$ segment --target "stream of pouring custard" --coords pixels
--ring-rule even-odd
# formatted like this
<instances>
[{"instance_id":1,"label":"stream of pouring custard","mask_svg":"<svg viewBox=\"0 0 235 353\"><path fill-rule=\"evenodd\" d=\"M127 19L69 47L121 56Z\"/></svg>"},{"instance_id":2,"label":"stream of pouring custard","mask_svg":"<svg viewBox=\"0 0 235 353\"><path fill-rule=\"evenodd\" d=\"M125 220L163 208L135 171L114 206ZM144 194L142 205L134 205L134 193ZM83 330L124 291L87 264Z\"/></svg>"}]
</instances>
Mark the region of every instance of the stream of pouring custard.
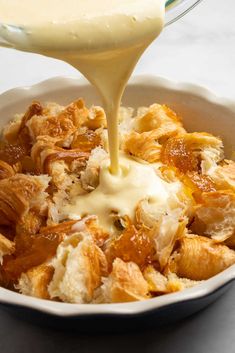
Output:
<instances>
[{"instance_id":1,"label":"stream of pouring custard","mask_svg":"<svg viewBox=\"0 0 235 353\"><path fill-rule=\"evenodd\" d=\"M147 178L146 167L136 169L128 159L123 157L120 162L118 134L118 111L125 86L137 62L145 50L160 33L164 25L165 0L37 0L0 0L0 36L17 49L24 51L37 53L63 60L76 68L97 88L102 97L107 118L110 162L109 168L105 165L100 176L110 173L117 178L120 178L121 182L116 183L115 198L121 197L128 200L131 189L141 197L154 189L159 190L160 184L150 177L148 183L143 178ZM108 184L104 184L99 197L98 207L101 207L107 197L106 190ZM144 182L137 187L133 185L136 177L135 173L131 173L132 167L139 175L139 179ZM120 168L128 169L132 179L122 176L126 174ZM133 213L133 207L136 207L136 196L134 206L132 201L127 214ZM95 212L94 206L92 210L87 206L86 212L78 211L81 215L90 211ZM112 177L105 176L106 183L113 183ZM137 188L142 188L141 195L137 193ZM151 166L149 172L152 173ZM121 193L121 189L126 191Z\"/></svg>"}]
</instances>

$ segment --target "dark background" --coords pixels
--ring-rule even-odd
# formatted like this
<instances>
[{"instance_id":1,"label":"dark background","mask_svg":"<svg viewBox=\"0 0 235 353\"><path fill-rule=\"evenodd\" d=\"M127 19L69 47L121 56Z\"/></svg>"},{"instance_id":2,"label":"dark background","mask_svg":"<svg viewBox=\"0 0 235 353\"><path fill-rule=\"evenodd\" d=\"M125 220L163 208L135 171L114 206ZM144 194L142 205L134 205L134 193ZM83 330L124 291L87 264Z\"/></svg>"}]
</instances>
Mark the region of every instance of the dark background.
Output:
<instances>
[{"instance_id":1,"label":"dark background","mask_svg":"<svg viewBox=\"0 0 235 353\"><path fill-rule=\"evenodd\" d=\"M235 353L235 285L229 291L216 302L204 310L184 320L162 328L151 329L135 332L98 334L90 333L79 333L79 331L66 331L47 328L28 323L18 319L1 309L0 312L0 353L99 353L130 353L134 352L161 353Z\"/></svg>"}]
</instances>

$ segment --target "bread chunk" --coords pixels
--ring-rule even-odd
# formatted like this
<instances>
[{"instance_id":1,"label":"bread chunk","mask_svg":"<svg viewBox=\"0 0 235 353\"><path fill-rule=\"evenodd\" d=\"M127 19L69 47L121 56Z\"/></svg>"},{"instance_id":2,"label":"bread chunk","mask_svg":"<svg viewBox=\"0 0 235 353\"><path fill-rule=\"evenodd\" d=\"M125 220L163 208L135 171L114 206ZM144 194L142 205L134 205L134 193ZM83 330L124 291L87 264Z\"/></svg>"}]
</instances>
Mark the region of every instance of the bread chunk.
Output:
<instances>
[{"instance_id":1,"label":"bread chunk","mask_svg":"<svg viewBox=\"0 0 235 353\"><path fill-rule=\"evenodd\" d=\"M16 287L19 291L21 293L25 295L31 296L43 299L50 299L50 297L48 291L48 286L53 276L54 271L53 267L45 264L36 267L34 267L26 272L27 273L22 273L18 283Z\"/></svg>"},{"instance_id":2,"label":"bread chunk","mask_svg":"<svg viewBox=\"0 0 235 353\"><path fill-rule=\"evenodd\" d=\"M101 290L99 294L101 301L108 302L118 303L119 302L129 302L134 301L143 300L148 298L148 284L144 278L138 266L133 262L125 262L118 258L116 258L113 263L112 271L108 278L103 279L104 284L102 285Z\"/></svg>"},{"instance_id":3,"label":"bread chunk","mask_svg":"<svg viewBox=\"0 0 235 353\"><path fill-rule=\"evenodd\" d=\"M192 225L192 231L198 234L209 236L219 242L229 241L230 243L235 245L235 194L230 191L217 191L215 192L203 193L201 197L201 204L196 208L195 215L195 219Z\"/></svg>"},{"instance_id":4,"label":"bread chunk","mask_svg":"<svg viewBox=\"0 0 235 353\"><path fill-rule=\"evenodd\" d=\"M225 160L210 173L210 175L216 185L216 187L222 190L231 190L235 193L235 162L231 160Z\"/></svg>"},{"instance_id":5,"label":"bread chunk","mask_svg":"<svg viewBox=\"0 0 235 353\"><path fill-rule=\"evenodd\" d=\"M17 174L7 179L0 180L0 224L10 225L13 223L18 223L25 214L29 212L30 208L38 212L38 214L42 214L46 211L47 207L47 198L48 194L46 192L50 178L45 175L37 176L33 176L21 174Z\"/></svg>"},{"instance_id":6,"label":"bread chunk","mask_svg":"<svg viewBox=\"0 0 235 353\"><path fill-rule=\"evenodd\" d=\"M168 107L157 104L153 104L145 111L144 109L144 114L136 118L134 123L135 131L134 131L127 135L124 144L124 150L128 153L144 160L150 163L156 162L160 159L161 151L161 147L164 141L166 141L170 136L185 132L182 126L180 118L172 111Z\"/></svg>"},{"instance_id":7,"label":"bread chunk","mask_svg":"<svg viewBox=\"0 0 235 353\"><path fill-rule=\"evenodd\" d=\"M195 132L193 133L187 133L171 137L163 146L161 153L161 161L166 164L177 168L183 173L191 172L195 171L199 171L203 174L209 174L211 170L216 167L219 162L223 159L223 145L222 140L210 134L202 132Z\"/></svg>"},{"instance_id":8,"label":"bread chunk","mask_svg":"<svg viewBox=\"0 0 235 353\"><path fill-rule=\"evenodd\" d=\"M101 249L96 246L91 238L81 233L77 233L64 240L59 246L57 250L57 254L52 264L55 270L52 280L49 286L49 293L52 298L59 298L63 301L71 303L88 303L92 301L95 289L101 285L101 276L107 274L107 266L106 259Z\"/></svg>"},{"instance_id":9,"label":"bread chunk","mask_svg":"<svg viewBox=\"0 0 235 353\"><path fill-rule=\"evenodd\" d=\"M183 290L187 288L190 288L200 283L200 281L194 281L186 278L182 278L178 277L175 273L168 272L170 273L163 275L152 266L150 264L144 271L143 276L144 274L144 277L148 283L151 294L159 295L164 294L175 292Z\"/></svg>"},{"instance_id":10,"label":"bread chunk","mask_svg":"<svg viewBox=\"0 0 235 353\"><path fill-rule=\"evenodd\" d=\"M34 297L44 299L50 299L50 297L48 291L48 286L52 278L54 271L53 267L48 265L42 264L42 265L35 267L34 267L26 272L21 274L18 284L16 286L20 293Z\"/></svg>"},{"instance_id":11,"label":"bread chunk","mask_svg":"<svg viewBox=\"0 0 235 353\"><path fill-rule=\"evenodd\" d=\"M179 249L171 256L168 267L170 271L176 273L180 277L182 277L197 281L201 280L205 280L215 275L224 270L235 263L235 251L228 248L227 246L218 244L213 240L205 237L199 236L193 236L189 237L184 237L179 241L180 243Z\"/></svg>"}]
</instances>

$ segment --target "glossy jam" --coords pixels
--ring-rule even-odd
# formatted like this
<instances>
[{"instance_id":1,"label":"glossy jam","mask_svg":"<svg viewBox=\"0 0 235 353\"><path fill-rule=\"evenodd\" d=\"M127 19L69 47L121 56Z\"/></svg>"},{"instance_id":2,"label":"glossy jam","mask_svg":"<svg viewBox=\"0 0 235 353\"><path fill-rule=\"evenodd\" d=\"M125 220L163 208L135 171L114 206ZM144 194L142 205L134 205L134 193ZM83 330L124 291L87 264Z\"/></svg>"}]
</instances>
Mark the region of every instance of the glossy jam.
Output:
<instances>
[{"instance_id":1,"label":"glossy jam","mask_svg":"<svg viewBox=\"0 0 235 353\"><path fill-rule=\"evenodd\" d=\"M106 251L106 255L110 265L115 258L120 258L126 262L132 261L139 265L142 268L149 263L153 261L154 256L155 252L155 247L154 242L152 238L148 229L142 228L137 230L133 224L127 219L127 226L123 233L116 239L111 242Z\"/></svg>"}]
</instances>

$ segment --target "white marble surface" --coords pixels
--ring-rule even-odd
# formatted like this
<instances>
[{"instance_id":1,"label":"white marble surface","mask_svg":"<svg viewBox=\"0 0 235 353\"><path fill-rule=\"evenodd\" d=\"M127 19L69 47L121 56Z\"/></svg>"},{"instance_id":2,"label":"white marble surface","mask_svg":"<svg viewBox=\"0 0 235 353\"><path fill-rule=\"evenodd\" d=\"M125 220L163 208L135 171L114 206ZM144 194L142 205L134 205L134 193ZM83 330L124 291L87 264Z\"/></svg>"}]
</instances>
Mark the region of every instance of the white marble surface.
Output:
<instances>
[{"instance_id":1,"label":"white marble surface","mask_svg":"<svg viewBox=\"0 0 235 353\"><path fill-rule=\"evenodd\" d=\"M205 0L190 13L178 22L166 28L159 38L146 52L139 63L134 74L153 74L162 76L179 81L188 81L201 84L211 89L219 95L230 97L235 99L235 91L233 87L235 79L235 28L234 24L235 4L234 0ZM32 84L47 78L61 75L66 76L79 76L78 72L70 66L62 62L37 55L22 53L14 50L6 49L0 49L0 93L12 87Z\"/></svg>"}]
</instances>

